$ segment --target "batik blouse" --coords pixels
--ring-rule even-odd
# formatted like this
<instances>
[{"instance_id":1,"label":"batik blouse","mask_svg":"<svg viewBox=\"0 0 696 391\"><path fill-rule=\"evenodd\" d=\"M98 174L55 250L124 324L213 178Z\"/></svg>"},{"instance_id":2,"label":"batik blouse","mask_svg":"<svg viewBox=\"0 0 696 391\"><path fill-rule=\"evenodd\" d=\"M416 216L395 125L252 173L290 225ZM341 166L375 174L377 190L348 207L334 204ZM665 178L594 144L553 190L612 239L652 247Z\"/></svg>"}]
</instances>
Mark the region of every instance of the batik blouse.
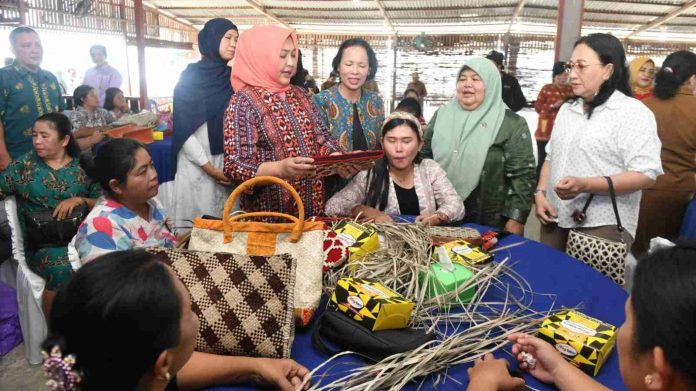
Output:
<instances>
[{"instance_id":1,"label":"batik blouse","mask_svg":"<svg viewBox=\"0 0 696 391\"><path fill-rule=\"evenodd\" d=\"M74 241L81 263L86 263L101 255L116 251L153 247L165 247L172 248L177 245L177 238L169 226L165 212L160 202L155 198L151 198L147 203L149 207L149 220L145 220L132 210L109 197L101 197L79 228Z\"/></svg>"},{"instance_id":2,"label":"batik blouse","mask_svg":"<svg viewBox=\"0 0 696 391\"><path fill-rule=\"evenodd\" d=\"M341 95L337 85L314 96L314 101L320 112L323 123L339 141L341 148L347 151L353 151L353 137L354 121L353 104ZM356 105L361 126L369 149L377 149L380 129L385 119L383 102L380 96L376 93L363 88L361 96Z\"/></svg>"},{"instance_id":3,"label":"batik blouse","mask_svg":"<svg viewBox=\"0 0 696 391\"><path fill-rule=\"evenodd\" d=\"M17 210L25 244L27 244L24 217L28 213L53 210L63 201L72 197L97 198L101 195L101 188L91 180L80 166L78 159L74 159L63 167L56 169L50 167L32 151L12 162L0 175L0 200L14 194L17 199ZM71 272L66 247L47 247L39 249L26 248L27 261L30 268L42 277L46 282L47 289L56 289L67 279Z\"/></svg>"},{"instance_id":4,"label":"batik blouse","mask_svg":"<svg viewBox=\"0 0 696 391\"><path fill-rule=\"evenodd\" d=\"M236 181L245 181L256 176L259 166L265 162L279 161L289 157L325 156L335 152L341 152L337 142L322 123L319 112L305 91L295 86L284 93L275 93L260 87L247 86L233 95L225 114L224 129L224 174ZM289 193L274 185L258 188L241 196L241 209L247 211L274 211L297 215L297 206ZM298 192L304 204L306 216L323 215L325 204L325 189L324 180L320 178L305 178L288 181Z\"/></svg>"},{"instance_id":5,"label":"batik blouse","mask_svg":"<svg viewBox=\"0 0 696 391\"><path fill-rule=\"evenodd\" d=\"M450 221L456 221L464 218L464 205L463 201L447 177L446 173L438 163L431 159L423 159L420 163L414 164L414 185L420 211L420 214L429 214L440 212L446 215ZM326 213L330 216L350 216L353 208L364 203L368 190L368 170L357 174L350 183L327 202ZM389 186L387 204L384 209L385 213L393 215L402 214L393 181L389 180Z\"/></svg>"},{"instance_id":6,"label":"batik blouse","mask_svg":"<svg viewBox=\"0 0 696 391\"><path fill-rule=\"evenodd\" d=\"M70 118L74 131L84 127L91 127L104 126L108 125L116 120L114 113L102 108L96 108L90 113L81 106L79 106L70 114Z\"/></svg>"}]
</instances>

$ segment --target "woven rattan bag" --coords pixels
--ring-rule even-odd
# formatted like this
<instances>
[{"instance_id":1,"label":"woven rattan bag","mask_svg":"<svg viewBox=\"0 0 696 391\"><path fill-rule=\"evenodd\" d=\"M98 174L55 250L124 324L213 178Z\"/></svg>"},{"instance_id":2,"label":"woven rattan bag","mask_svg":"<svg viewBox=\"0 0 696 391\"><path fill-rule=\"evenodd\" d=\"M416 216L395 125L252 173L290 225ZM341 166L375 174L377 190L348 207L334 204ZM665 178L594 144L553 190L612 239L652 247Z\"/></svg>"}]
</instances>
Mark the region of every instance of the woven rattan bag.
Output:
<instances>
[{"instance_id":1,"label":"woven rattan bag","mask_svg":"<svg viewBox=\"0 0 696 391\"><path fill-rule=\"evenodd\" d=\"M194 219L189 245L189 249L198 251L221 252L244 255L270 256L277 254L289 254L297 261L295 290L295 318L300 326L308 325L319 304L322 290L322 270L325 258L323 246L327 229L326 225L322 222L305 221L304 207L300 197L294 188L286 182L276 177L260 176L249 180L241 184L235 189L226 202L222 220L210 220L199 218ZM298 217L276 212L259 212L243 213L230 216L231 208L239 195L257 185L279 185L291 193L298 206ZM241 220L261 217L286 218L292 223L273 223L246 221Z\"/></svg>"},{"instance_id":2,"label":"woven rattan bag","mask_svg":"<svg viewBox=\"0 0 696 391\"><path fill-rule=\"evenodd\" d=\"M296 262L290 255L254 256L194 251L181 249L152 248L147 250L152 253L161 261L170 265L189 292L193 312L199 317L199 327L196 343L196 351L228 355L279 358L290 357L290 350L294 336L293 302Z\"/></svg>"},{"instance_id":3,"label":"woven rattan bag","mask_svg":"<svg viewBox=\"0 0 696 391\"><path fill-rule=\"evenodd\" d=\"M591 266L620 285L624 284L625 261L628 253L628 245L623 239L624 231L618 211L613 183L610 177L605 177L608 183L610 196L617 223L617 228L621 237L621 241L616 241L588 234L573 228L569 234L566 245L566 250L567 254ZM581 223L585 220L587 210L594 196L591 194L583 208L582 212L573 214L576 222Z\"/></svg>"}]
</instances>

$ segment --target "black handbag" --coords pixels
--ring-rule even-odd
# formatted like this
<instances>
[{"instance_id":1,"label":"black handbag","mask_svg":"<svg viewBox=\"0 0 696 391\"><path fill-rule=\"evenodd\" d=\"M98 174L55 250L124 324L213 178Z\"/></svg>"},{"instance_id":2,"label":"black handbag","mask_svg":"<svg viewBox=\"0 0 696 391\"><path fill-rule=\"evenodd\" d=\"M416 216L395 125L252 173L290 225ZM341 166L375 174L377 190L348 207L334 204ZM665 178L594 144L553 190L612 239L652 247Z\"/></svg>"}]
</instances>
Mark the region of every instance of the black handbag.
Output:
<instances>
[{"instance_id":1,"label":"black handbag","mask_svg":"<svg viewBox=\"0 0 696 391\"><path fill-rule=\"evenodd\" d=\"M26 233L27 248L35 250L41 248L56 247L66 247L76 234L79 226L86 217L89 211L87 205L81 205L74 208L72 212L67 217L60 221L55 219L52 215L54 209L25 213L24 218Z\"/></svg>"},{"instance_id":2,"label":"black handbag","mask_svg":"<svg viewBox=\"0 0 696 391\"><path fill-rule=\"evenodd\" d=\"M354 352L370 361L377 362L394 354L406 352L413 350L435 338L434 334L427 333L423 330L410 328L390 330L372 331L340 312L328 309L314 322L313 333L313 345L322 353L333 355L339 353L327 345L326 340L337 345L343 349Z\"/></svg>"}]
</instances>

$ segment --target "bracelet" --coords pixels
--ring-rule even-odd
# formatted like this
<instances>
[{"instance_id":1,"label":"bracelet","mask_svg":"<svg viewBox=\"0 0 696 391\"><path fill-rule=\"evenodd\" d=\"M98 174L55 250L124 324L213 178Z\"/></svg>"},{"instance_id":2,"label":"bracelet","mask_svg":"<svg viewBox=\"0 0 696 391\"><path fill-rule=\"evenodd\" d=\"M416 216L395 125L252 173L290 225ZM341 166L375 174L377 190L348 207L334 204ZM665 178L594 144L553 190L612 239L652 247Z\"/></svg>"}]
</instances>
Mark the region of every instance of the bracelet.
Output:
<instances>
[{"instance_id":1,"label":"bracelet","mask_svg":"<svg viewBox=\"0 0 696 391\"><path fill-rule=\"evenodd\" d=\"M539 193L543 194L545 198L546 196L546 190L544 189L536 189L533 194L534 195L538 194Z\"/></svg>"}]
</instances>

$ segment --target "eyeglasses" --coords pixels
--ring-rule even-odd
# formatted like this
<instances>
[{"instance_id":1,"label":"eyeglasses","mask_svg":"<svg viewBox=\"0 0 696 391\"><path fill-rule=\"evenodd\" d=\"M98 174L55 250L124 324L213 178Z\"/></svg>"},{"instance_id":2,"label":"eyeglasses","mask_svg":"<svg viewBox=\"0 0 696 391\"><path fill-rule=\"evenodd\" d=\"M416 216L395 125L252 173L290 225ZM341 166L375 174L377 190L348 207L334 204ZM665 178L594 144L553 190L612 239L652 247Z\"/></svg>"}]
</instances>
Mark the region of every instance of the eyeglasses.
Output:
<instances>
[{"instance_id":1,"label":"eyeglasses","mask_svg":"<svg viewBox=\"0 0 696 391\"><path fill-rule=\"evenodd\" d=\"M599 63L595 64L591 64L577 63L568 62L564 64L564 69L566 73L571 73L573 69L577 69L578 73L583 73L586 68L590 66L596 65L600 65L604 66L606 64Z\"/></svg>"}]
</instances>

